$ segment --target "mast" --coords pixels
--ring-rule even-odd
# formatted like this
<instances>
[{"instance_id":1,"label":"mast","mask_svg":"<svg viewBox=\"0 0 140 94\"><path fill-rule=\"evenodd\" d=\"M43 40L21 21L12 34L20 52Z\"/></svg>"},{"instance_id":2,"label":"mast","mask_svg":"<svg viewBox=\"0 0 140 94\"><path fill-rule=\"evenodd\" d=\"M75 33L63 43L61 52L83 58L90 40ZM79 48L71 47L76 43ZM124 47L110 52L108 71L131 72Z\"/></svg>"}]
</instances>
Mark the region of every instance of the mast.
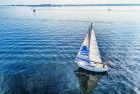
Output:
<instances>
[{"instance_id":1,"label":"mast","mask_svg":"<svg viewBox=\"0 0 140 94\"><path fill-rule=\"evenodd\" d=\"M89 40L88 44L89 48L89 53L88 58L89 56L89 62L90 60L90 46L91 38L91 34L93 27L93 23L91 23L91 26L89 28L89 34L88 32Z\"/></svg>"},{"instance_id":2,"label":"mast","mask_svg":"<svg viewBox=\"0 0 140 94\"><path fill-rule=\"evenodd\" d=\"M100 63L102 62L100 55L100 54L97 42L95 35L95 33L93 29L93 25L91 22L90 30L90 34L89 32L90 37L89 40L90 38L89 43L89 59L90 63L94 63L93 64L97 62Z\"/></svg>"},{"instance_id":3,"label":"mast","mask_svg":"<svg viewBox=\"0 0 140 94\"><path fill-rule=\"evenodd\" d=\"M89 30L82 44L78 53L76 57L76 61L75 59L76 63L78 61L82 61L86 63L89 63L94 64L96 62L101 63L102 62L101 59L97 43L95 35L93 28L93 24L91 22L91 27L90 25Z\"/></svg>"}]
</instances>

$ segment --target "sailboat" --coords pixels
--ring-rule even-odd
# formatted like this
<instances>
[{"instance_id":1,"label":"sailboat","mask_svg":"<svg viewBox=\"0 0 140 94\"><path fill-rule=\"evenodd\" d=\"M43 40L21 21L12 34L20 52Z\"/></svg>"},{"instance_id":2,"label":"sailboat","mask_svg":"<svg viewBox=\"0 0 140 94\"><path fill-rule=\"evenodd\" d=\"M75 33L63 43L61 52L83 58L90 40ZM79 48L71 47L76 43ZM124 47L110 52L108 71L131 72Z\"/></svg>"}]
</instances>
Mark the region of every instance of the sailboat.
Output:
<instances>
[{"instance_id":1,"label":"sailboat","mask_svg":"<svg viewBox=\"0 0 140 94\"><path fill-rule=\"evenodd\" d=\"M89 30L83 42L77 55L75 61L78 65L80 67L89 71L98 72L106 72L108 70L108 66L107 64L103 64L101 59L100 54L96 40L95 33L93 29L93 25L91 22L91 27L90 25Z\"/></svg>"}]
</instances>

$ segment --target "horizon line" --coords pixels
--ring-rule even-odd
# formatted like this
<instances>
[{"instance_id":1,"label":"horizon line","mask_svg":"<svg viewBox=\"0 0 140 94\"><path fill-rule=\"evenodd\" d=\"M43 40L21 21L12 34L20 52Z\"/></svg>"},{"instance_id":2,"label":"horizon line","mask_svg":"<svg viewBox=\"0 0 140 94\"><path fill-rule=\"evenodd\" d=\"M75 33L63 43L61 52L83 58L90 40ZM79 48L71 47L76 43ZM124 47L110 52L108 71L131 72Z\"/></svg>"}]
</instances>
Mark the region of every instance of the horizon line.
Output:
<instances>
[{"instance_id":1,"label":"horizon line","mask_svg":"<svg viewBox=\"0 0 140 94\"><path fill-rule=\"evenodd\" d=\"M130 3L126 4L116 3L118 4L51 4L47 3L49 4L12 4L0 5L1 6L140 6L140 2L139 4L132 3L131 5Z\"/></svg>"}]
</instances>

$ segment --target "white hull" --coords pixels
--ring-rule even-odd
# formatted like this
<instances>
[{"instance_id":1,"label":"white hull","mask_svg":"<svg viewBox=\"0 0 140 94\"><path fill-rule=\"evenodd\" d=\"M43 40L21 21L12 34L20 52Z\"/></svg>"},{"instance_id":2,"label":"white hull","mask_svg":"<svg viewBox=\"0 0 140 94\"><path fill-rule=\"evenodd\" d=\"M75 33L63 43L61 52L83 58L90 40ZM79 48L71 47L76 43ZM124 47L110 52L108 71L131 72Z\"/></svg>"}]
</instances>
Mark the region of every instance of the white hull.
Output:
<instances>
[{"instance_id":1,"label":"white hull","mask_svg":"<svg viewBox=\"0 0 140 94\"><path fill-rule=\"evenodd\" d=\"M93 66L89 65L91 64L87 64L84 62L77 62L78 66L86 70L96 72L106 72L108 70L108 66L106 65L103 67L96 66L96 64Z\"/></svg>"}]
</instances>

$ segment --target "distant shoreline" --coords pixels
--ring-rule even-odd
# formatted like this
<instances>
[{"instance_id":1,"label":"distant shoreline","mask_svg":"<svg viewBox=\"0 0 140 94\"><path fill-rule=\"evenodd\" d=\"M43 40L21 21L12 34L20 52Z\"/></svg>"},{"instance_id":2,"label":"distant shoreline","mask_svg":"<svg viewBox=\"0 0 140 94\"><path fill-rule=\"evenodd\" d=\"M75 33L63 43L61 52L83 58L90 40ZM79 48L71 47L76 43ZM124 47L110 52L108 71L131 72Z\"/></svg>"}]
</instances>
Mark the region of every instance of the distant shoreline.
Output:
<instances>
[{"instance_id":1,"label":"distant shoreline","mask_svg":"<svg viewBox=\"0 0 140 94\"><path fill-rule=\"evenodd\" d=\"M76 6L74 7L79 6L140 6L140 4L40 4L38 5L0 5L1 6L22 6L35 7L63 7L63 6L67 7Z\"/></svg>"}]
</instances>

